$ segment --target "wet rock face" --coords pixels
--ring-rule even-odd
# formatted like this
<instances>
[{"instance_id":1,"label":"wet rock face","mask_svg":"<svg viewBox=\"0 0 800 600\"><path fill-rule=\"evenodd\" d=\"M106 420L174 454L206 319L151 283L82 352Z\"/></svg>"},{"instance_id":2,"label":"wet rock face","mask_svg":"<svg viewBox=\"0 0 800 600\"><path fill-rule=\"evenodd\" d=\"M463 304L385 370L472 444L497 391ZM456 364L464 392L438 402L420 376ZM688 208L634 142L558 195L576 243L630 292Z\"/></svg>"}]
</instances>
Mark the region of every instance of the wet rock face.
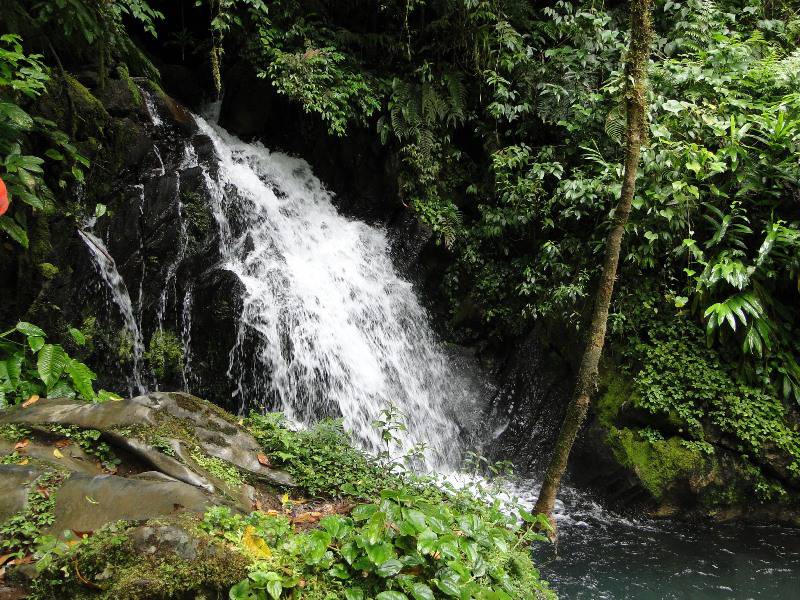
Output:
<instances>
[{"instance_id":1,"label":"wet rock face","mask_svg":"<svg viewBox=\"0 0 800 600\"><path fill-rule=\"evenodd\" d=\"M91 404L69 399L43 399L27 408L15 407L0 412L0 428L4 428L4 443L0 445L0 455L18 464L0 464L0 522L26 509L30 494L47 473L63 473L63 480L52 495L56 498L50 530L93 531L106 523L122 520L141 520L188 511L202 513L210 506L225 505L236 511L249 512L266 490L295 485L288 474L262 465L259 459L260 449L254 438L229 415L211 403L183 393L155 393L122 401L99 404ZM79 431L100 431L98 443L106 444L105 456L117 455L119 465L102 464L76 442L64 438L65 432L80 440Z\"/></svg>"},{"instance_id":2,"label":"wet rock face","mask_svg":"<svg viewBox=\"0 0 800 600\"><path fill-rule=\"evenodd\" d=\"M573 376L567 361L554 350L543 338L541 332L535 331L513 348L500 371L497 390L485 412L483 437L486 445L484 452L495 460L512 460L520 473L536 472L545 469L550 450L555 441L571 391Z\"/></svg>"},{"instance_id":3,"label":"wet rock face","mask_svg":"<svg viewBox=\"0 0 800 600\"><path fill-rule=\"evenodd\" d=\"M0 261L0 285L16 302L0 305L0 320L11 322L23 319L41 324L55 340L71 326L80 327L91 341L86 348L70 348L73 354L91 366L99 375L98 387L134 393L130 377L137 358L142 372L141 383L145 389L188 389L232 409L238 408L232 404L233 384L224 377L236 336L241 305L238 285L221 265L215 220L205 183L206 173L214 171L215 155L209 138L199 135L190 112L146 80L113 80L101 91L93 74L82 74L79 80L69 78L79 129L74 138L92 161L85 188L78 192L90 215L96 203L105 205L108 211L98 219L86 219L81 228L99 238L125 284L141 339L141 356L135 356L135 337L126 325L118 301L101 276L87 244L70 221L53 221L32 237L38 256L19 255L15 263ZM41 113L69 130L66 98L53 94L41 108ZM48 279L39 275L38 260L56 266ZM199 348L197 357L191 355L194 344Z\"/></svg>"}]
</instances>

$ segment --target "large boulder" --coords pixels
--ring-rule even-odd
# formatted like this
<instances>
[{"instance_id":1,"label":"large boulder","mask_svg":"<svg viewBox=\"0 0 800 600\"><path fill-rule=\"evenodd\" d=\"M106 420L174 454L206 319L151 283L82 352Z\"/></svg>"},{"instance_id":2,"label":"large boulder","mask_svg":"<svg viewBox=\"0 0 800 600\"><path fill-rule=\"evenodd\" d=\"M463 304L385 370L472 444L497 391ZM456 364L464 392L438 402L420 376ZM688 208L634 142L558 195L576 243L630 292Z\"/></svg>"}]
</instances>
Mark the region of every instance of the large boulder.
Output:
<instances>
[{"instance_id":1,"label":"large boulder","mask_svg":"<svg viewBox=\"0 0 800 600\"><path fill-rule=\"evenodd\" d=\"M188 511L200 514L212 505L224 505L244 514L275 496L274 489L294 486L291 476L261 463L268 463L255 439L230 415L211 403L183 393L154 393L116 402L93 404L71 399L43 399L27 407L17 406L0 412L0 522L28 512L37 495L55 499L45 529L57 533L66 530L90 531L117 520L139 521Z\"/></svg>"}]
</instances>

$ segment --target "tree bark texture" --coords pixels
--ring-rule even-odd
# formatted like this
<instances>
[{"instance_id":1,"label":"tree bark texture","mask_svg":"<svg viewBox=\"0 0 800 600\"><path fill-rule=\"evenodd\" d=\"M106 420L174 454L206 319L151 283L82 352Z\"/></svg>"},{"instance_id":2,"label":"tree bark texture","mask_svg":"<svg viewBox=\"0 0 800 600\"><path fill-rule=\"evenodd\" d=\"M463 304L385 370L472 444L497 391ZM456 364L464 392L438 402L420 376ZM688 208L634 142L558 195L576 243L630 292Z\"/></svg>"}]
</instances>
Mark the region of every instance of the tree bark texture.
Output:
<instances>
[{"instance_id":1,"label":"tree bark texture","mask_svg":"<svg viewBox=\"0 0 800 600\"><path fill-rule=\"evenodd\" d=\"M564 474L572 447L586 416L592 397L596 390L599 364L605 340L608 314L618 267L624 230L629 217L636 186L636 177L642 147L647 135L647 71L652 33L652 0L632 0L630 4L630 18L631 38L625 65L626 83L626 123L624 177L620 198L613 215L612 225L606 240L603 266L595 298L590 325L573 395L565 416L535 507L535 512L546 516L554 526L552 514L561 480ZM555 538L555 528L551 537Z\"/></svg>"}]
</instances>

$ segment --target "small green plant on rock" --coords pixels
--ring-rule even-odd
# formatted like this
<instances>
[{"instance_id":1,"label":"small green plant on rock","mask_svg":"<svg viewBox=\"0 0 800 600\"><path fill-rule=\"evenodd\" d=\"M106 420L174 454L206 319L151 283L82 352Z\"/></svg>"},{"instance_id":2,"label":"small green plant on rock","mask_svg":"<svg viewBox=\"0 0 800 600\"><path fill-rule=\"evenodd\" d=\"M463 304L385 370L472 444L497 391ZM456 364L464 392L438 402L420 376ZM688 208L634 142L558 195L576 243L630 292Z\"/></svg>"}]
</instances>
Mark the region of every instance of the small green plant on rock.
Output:
<instances>
[{"instance_id":1,"label":"small green plant on rock","mask_svg":"<svg viewBox=\"0 0 800 600\"><path fill-rule=\"evenodd\" d=\"M158 379L163 379L177 376L182 372L183 366L183 350L181 342L176 334L168 330L157 330L153 335L150 341L148 351L144 354L151 368Z\"/></svg>"},{"instance_id":2,"label":"small green plant on rock","mask_svg":"<svg viewBox=\"0 0 800 600\"><path fill-rule=\"evenodd\" d=\"M74 442L79 446L88 454L95 457L106 467L112 469L121 462L107 443L101 440L102 432L91 429L85 429L75 426L68 426L57 424L51 424L44 427L50 432L61 436Z\"/></svg>"},{"instance_id":3,"label":"small green plant on rock","mask_svg":"<svg viewBox=\"0 0 800 600\"><path fill-rule=\"evenodd\" d=\"M244 478L237 468L231 464L221 459L207 455L198 448L190 454L192 459L203 469L211 475L222 481L227 485L233 489L239 489L244 483Z\"/></svg>"},{"instance_id":4,"label":"small green plant on rock","mask_svg":"<svg viewBox=\"0 0 800 600\"><path fill-rule=\"evenodd\" d=\"M33 548L41 530L54 522L55 493L57 489L66 478L66 474L60 471L51 470L37 478L31 485L26 507L21 511L11 516L0 525L0 550L3 554L11 553L18 557L28 554Z\"/></svg>"}]
</instances>

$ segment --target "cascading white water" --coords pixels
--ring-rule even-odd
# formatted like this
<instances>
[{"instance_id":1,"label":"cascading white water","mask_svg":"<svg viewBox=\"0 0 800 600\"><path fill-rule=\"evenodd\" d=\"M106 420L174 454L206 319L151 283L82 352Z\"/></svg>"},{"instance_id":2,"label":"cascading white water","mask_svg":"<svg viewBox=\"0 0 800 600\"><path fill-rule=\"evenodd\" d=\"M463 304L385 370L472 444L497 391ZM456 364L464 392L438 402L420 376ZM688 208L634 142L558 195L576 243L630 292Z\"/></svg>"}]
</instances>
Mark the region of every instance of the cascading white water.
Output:
<instances>
[{"instance_id":1,"label":"cascading white water","mask_svg":"<svg viewBox=\"0 0 800 600\"><path fill-rule=\"evenodd\" d=\"M142 381L141 367L144 345L141 330L138 323L127 287L103 241L91 232L79 229L78 233L91 253L93 262L99 274L106 285L113 301L119 310L130 339L133 364L133 371L128 383L130 393L144 393L145 389Z\"/></svg>"},{"instance_id":2,"label":"cascading white water","mask_svg":"<svg viewBox=\"0 0 800 600\"><path fill-rule=\"evenodd\" d=\"M454 414L468 415L481 392L456 370L431 330L426 313L415 296L411 284L400 277L392 264L388 239L384 230L341 216L332 203L332 197L304 161L267 150L262 145L245 143L199 117L199 129L212 140L219 163L206 177L219 227L224 265L239 277L245 288L238 343L231 356L231 373L238 378L241 407L277 406L291 419L306 423L331 415L342 415L346 428L373 450L383 446L378 432L372 425L384 408L393 403L406 416L409 444L424 442L428 447L428 466L450 464L459 456L459 433ZM256 371L245 378L239 365L251 363Z\"/></svg>"}]
</instances>

